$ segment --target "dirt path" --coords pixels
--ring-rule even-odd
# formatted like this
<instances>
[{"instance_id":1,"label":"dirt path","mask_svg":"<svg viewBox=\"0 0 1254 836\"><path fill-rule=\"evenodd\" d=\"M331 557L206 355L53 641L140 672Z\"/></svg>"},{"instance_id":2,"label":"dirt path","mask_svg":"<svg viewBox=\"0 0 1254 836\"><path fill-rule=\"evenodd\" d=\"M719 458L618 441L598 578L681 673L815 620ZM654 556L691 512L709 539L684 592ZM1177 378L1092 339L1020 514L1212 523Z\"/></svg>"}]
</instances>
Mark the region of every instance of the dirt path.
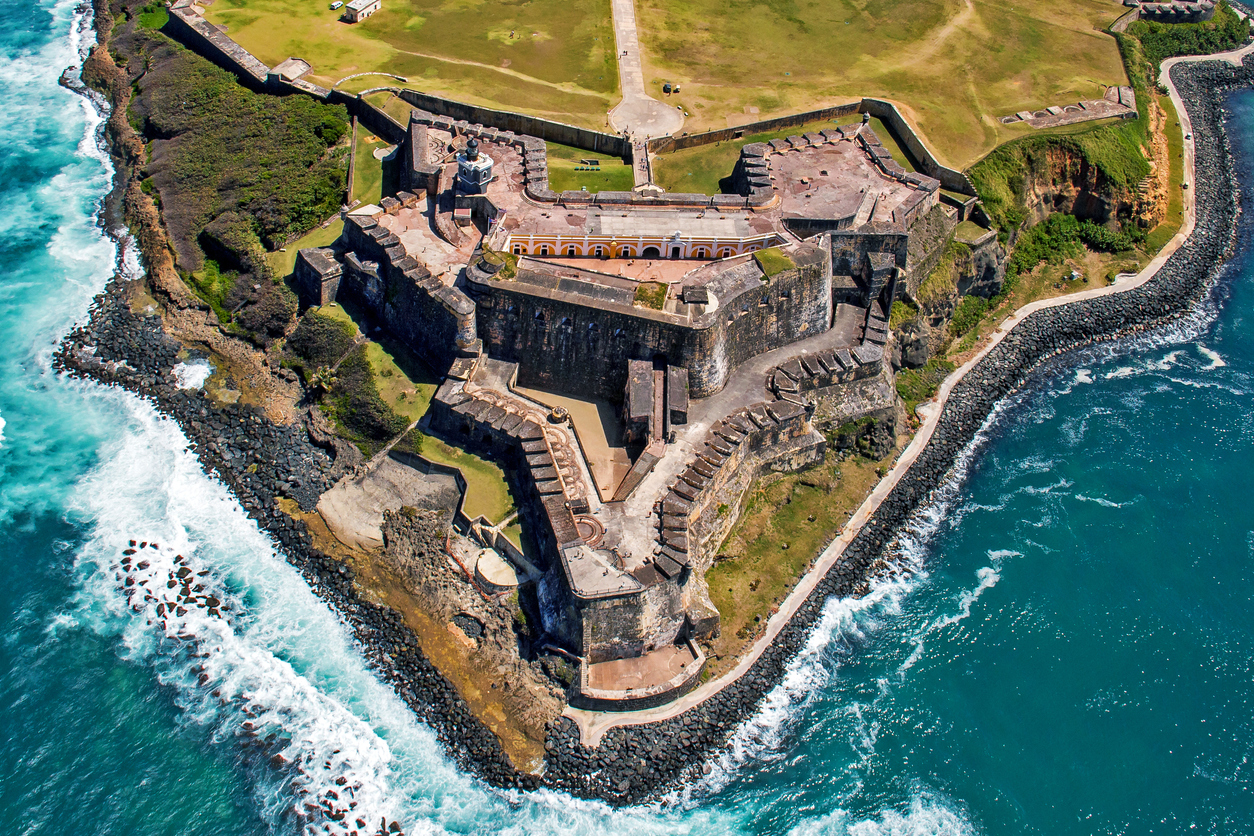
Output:
<instances>
[{"instance_id":1,"label":"dirt path","mask_svg":"<svg viewBox=\"0 0 1254 836\"><path fill-rule=\"evenodd\" d=\"M575 95L582 95L605 99L606 95L566 83L557 83L536 78L507 68L464 59L457 59L433 54L403 50L396 50L400 53L445 63L477 67L510 76L525 81ZM340 81L344 81L356 76L350 76Z\"/></svg>"}]
</instances>

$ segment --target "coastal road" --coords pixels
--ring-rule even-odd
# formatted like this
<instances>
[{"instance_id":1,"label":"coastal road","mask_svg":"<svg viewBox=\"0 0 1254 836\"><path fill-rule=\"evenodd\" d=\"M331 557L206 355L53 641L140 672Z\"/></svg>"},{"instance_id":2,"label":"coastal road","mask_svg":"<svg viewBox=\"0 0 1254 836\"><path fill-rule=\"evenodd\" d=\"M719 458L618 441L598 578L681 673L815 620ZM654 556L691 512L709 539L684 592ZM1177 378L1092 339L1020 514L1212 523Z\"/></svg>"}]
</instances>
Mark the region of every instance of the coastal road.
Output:
<instances>
[{"instance_id":1,"label":"coastal road","mask_svg":"<svg viewBox=\"0 0 1254 836\"><path fill-rule=\"evenodd\" d=\"M890 472L880 482L851 519L843 531L817 559L811 571L804 576L767 623L766 629L746 656L729 672L700 686L675 702L653 709L622 712L593 712L569 707L563 712L580 726L581 742L587 746L596 746L607 731L615 727L653 722L674 717L703 702L744 675L779 634L819 582L839 560L848 546L925 448L937 426L952 390L1019 322L1035 311L1126 291L1141 285L1153 277L1171 255L1184 244L1195 227L1196 211L1193 185L1195 152L1191 124L1187 110L1169 76L1170 69L1177 63L1222 60L1239 66L1244 57L1254 52L1254 43L1239 50L1207 56L1175 58L1163 62L1160 81L1167 89L1179 117L1184 138L1184 182L1191 186L1183 192L1183 222L1180 230L1139 274L1112 285L1031 303L1011 314L986 341L975 355L943 381L933 401L919 407L923 423Z\"/></svg>"},{"instance_id":2,"label":"coastal road","mask_svg":"<svg viewBox=\"0 0 1254 836\"><path fill-rule=\"evenodd\" d=\"M620 134L624 132L635 141L675 134L685 122L681 110L652 98L646 91L642 67L633 0L611 0L622 101L609 112L611 126Z\"/></svg>"}]
</instances>

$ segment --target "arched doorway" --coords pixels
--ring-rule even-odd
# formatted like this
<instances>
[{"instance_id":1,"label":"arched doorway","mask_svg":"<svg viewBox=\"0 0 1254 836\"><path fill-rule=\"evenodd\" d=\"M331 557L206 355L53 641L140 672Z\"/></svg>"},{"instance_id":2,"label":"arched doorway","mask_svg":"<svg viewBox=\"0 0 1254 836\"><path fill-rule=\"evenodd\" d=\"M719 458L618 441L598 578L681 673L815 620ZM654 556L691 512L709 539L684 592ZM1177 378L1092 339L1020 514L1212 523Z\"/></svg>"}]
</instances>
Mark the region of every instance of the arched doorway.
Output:
<instances>
[{"instance_id":1,"label":"arched doorway","mask_svg":"<svg viewBox=\"0 0 1254 836\"><path fill-rule=\"evenodd\" d=\"M653 258L655 259L660 257L660 251L658 247L654 246L648 246L643 249L641 256L644 258Z\"/></svg>"}]
</instances>

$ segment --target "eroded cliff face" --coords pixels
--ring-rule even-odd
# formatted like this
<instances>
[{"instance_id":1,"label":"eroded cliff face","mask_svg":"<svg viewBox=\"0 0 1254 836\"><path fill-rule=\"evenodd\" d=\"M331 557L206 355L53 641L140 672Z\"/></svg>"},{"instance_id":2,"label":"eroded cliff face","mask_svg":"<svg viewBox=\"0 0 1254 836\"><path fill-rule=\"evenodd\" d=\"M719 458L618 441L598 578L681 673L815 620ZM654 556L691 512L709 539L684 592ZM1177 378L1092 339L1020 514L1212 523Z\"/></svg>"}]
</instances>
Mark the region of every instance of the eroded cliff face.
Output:
<instances>
[{"instance_id":1,"label":"eroded cliff face","mask_svg":"<svg viewBox=\"0 0 1254 836\"><path fill-rule=\"evenodd\" d=\"M1163 131L1165 119L1161 109L1152 102L1150 118L1155 141L1148 151L1152 172L1135 190L1116 183L1075 149L1063 143L1049 147L1035 157L1025 176L1022 198L1027 214L1026 226L1031 226L1056 212L1067 213L1102 224L1113 221L1123 224L1132 223L1148 229L1162 221L1166 210L1166 179L1169 168Z\"/></svg>"}]
</instances>

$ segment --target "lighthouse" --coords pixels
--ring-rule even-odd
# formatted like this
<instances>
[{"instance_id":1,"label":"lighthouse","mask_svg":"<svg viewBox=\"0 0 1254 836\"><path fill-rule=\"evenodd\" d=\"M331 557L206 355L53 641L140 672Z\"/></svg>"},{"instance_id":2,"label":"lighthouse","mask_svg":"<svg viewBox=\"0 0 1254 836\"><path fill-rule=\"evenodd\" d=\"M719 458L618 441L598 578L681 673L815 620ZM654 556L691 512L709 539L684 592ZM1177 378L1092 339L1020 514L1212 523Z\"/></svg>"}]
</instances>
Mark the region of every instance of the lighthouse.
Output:
<instances>
[{"instance_id":1,"label":"lighthouse","mask_svg":"<svg viewBox=\"0 0 1254 836\"><path fill-rule=\"evenodd\" d=\"M476 139L471 138L468 142L464 151L460 152L457 156L458 171L456 181L456 188L458 192L466 194L480 194L484 192L488 183L493 179L493 162L491 158L479 152L479 145Z\"/></svg>"}]
</instances>

